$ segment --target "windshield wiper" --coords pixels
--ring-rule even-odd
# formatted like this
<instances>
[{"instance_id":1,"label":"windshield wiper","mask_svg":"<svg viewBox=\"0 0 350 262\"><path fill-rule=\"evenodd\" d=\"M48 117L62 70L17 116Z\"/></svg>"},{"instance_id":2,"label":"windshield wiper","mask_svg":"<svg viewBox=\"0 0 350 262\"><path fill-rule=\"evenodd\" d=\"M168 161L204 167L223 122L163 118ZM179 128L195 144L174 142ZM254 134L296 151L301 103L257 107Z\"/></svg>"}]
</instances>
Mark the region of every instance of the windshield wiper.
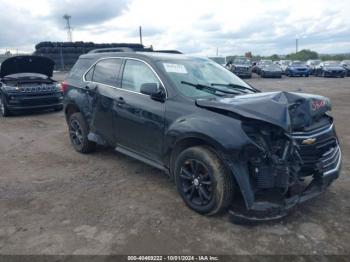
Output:
<instances>
[{"instance_id":1,"label":"windshield wiper","mask_svg":"<svg viewBox=\"0 0 350 262\"><path fill-rule=\"evenodd\" d=\"M211 86L222 86L235 88L240 89L243 93L243 90L249 90L255 92L260 92L260 91L252 87L251 88L249 87L244 86L236 84L231 83L227 84L215 83L211 83ZM246 93L245 91L244 93Z\"/></svg>"},{"instance_id":2,"label":"windshield wiper","mask_svg":"<svg viewBox=\"0 0 350 262\"><path fill-rule=\"evenodd\" d=\"M215 93L216 92L221 92L227 94L242 94L238 92L223 90L218 88L212 87L214 86L209 86L201 84L196 84L189 82L185 81L181 81L182 84L184 84L195 87L196 89L207 92L211 94Z\"/></svg>"}]
</instances>

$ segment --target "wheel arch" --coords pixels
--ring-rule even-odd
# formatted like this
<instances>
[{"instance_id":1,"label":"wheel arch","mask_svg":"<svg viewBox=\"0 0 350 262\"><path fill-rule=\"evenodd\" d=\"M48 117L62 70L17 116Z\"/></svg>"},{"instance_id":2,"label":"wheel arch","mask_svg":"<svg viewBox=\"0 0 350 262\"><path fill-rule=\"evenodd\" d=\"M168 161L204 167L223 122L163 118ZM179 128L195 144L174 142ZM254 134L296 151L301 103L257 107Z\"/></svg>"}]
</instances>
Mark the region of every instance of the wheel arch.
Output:
<instances>
[{"instance_id":1,"label":"wheel arch","mask_svg":"<svg viewBox=\"0 0 350 262\"><path fill-rule=\"evenodd\" d=\"M198 134L191 133L193 134L188 134L181 137L175 140L173 144L169 146L167 150L166 157L166 162L169 169L169 173L172 179L175 175L173 174L176 157L183 151L188 148L195 146L205 146L211 148L215 152L226 166L223 156L224 147L220 143L209 137L203 134Z\"/></svg>"},{"instance_id":2,"label":"wheel arch","mask_svg":"<svg viewBox=\"0 0 350 262\"><path fill-rule=\"evenodd\" d=\"M70 116L74 113L79 112L81 112L78 106L74 103L68 103L65 107L64 114L65 112L66 120L68 120Z\"/></svg>"}]
</instances>

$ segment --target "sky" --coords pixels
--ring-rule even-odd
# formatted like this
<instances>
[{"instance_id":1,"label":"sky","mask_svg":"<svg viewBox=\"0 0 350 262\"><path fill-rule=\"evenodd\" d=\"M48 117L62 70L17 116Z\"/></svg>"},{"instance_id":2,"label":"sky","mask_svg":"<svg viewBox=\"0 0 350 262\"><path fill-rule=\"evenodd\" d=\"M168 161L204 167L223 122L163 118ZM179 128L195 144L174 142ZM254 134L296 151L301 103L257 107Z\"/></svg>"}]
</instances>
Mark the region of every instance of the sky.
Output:
<instances>
[{"instance_id":1,"label":"sky","mask_svg":"<svg viewBox=\"0 0 350 262\"><path fill-rule=\"evenodd\" d=\"M208 56L215 56L218 50L219 56L236 55L242 55L249 50L255 55L289 54L295 51L295 39L299 38L299 49L310 49L320 53L350 53L350 0L246 0L242 1L230 0L84 0L14 0L10 1L0 0L1 15L0 20L0 53L7 49L28 52L34 51L35 44L42 41L67 41L67 35L63 15L67 13L72 16L71 21L73 29L73 41L92 41L98 43L139 42L138 28L141 24L143 31L143 44L147 46L151 45L156 49L176 49L188 54Z\"/></svg>"}]
</instances>

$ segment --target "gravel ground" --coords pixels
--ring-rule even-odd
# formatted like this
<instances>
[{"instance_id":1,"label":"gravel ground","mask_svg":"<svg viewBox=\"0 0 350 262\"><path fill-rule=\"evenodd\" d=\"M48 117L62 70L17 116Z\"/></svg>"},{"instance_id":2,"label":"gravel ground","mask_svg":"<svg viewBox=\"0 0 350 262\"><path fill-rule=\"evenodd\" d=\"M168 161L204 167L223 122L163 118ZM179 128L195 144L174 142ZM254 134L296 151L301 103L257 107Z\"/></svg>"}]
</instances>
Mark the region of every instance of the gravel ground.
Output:
<instances>
[{"instance_id":1,"label":"gravel ground","mask_svg":"<svg viewBox=\"0 0 350 262\"><path fill-rule=\"evenodd\" d=\"M70 144L63 112L20 115L0 120L0 254L203 254L350 254L350 158L350 137L349 132L350 110L350 78L341 79L305 78L262 79L255 76L247 81L263 91L274 90L300 91L325 95L332 99L334 116L343 151L343 167L341 176L329 189L325 194L300 206L282 221L254 226L241 226L233 224L229 221L227 214L210 218L199 215L187 208L180 198L172 182L160 171L108 149L100 148L94 154L82 155L74 151ZM62 74L58 74L56 79L62 79Z\"/></svg>"}]
</instances>

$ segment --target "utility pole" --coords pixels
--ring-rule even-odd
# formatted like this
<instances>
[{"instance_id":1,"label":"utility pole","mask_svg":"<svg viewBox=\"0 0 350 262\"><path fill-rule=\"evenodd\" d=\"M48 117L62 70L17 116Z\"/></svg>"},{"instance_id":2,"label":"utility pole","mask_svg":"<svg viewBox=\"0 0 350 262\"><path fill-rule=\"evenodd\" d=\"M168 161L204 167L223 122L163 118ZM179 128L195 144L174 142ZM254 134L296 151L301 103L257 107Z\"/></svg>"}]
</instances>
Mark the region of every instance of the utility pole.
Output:
<instances>
[{"instance_id":1,"label":"utility pole","mask_svg":"<svg viewBox=\"0 0 350 262\"><path fill-rule=\"evenodd\" d=\"M298 38L296 38L295 46L296 48L296 53L298 53Z\"/></svg>"},{"instance_id":2,"label":"utility pole","mask_svg":"<svg viewBox=\"0 0 350 262\"><path fill-rule=\"evenodd\" d=\"M68 42L72 42L73 41L72 36L72 28L70 24L70 22L71 16L67 14L66 13L63 17L64 20L65 18L66 22L66 26L67 32Z\"/></svg>"},{"instance_id":3,"label":"utility pole","mask_svg":"<svg viewBox=\"0 0 350 262\"><path fill-rule=\"evenodd\" d=\"M219 50L217 46L216 53L217 58L219 55Z\"/></svg>"},{"instance_id":4,"label":"utility pole","mask_svg":"<svg viewBox=\"0 0 350 262\"><path fill-rule=\"evenodd\" d=\"M139 32L140 44L142 45L143 44L142 39L142 28L143 27L139 26Z\"/></svg>"}]
</instances>

